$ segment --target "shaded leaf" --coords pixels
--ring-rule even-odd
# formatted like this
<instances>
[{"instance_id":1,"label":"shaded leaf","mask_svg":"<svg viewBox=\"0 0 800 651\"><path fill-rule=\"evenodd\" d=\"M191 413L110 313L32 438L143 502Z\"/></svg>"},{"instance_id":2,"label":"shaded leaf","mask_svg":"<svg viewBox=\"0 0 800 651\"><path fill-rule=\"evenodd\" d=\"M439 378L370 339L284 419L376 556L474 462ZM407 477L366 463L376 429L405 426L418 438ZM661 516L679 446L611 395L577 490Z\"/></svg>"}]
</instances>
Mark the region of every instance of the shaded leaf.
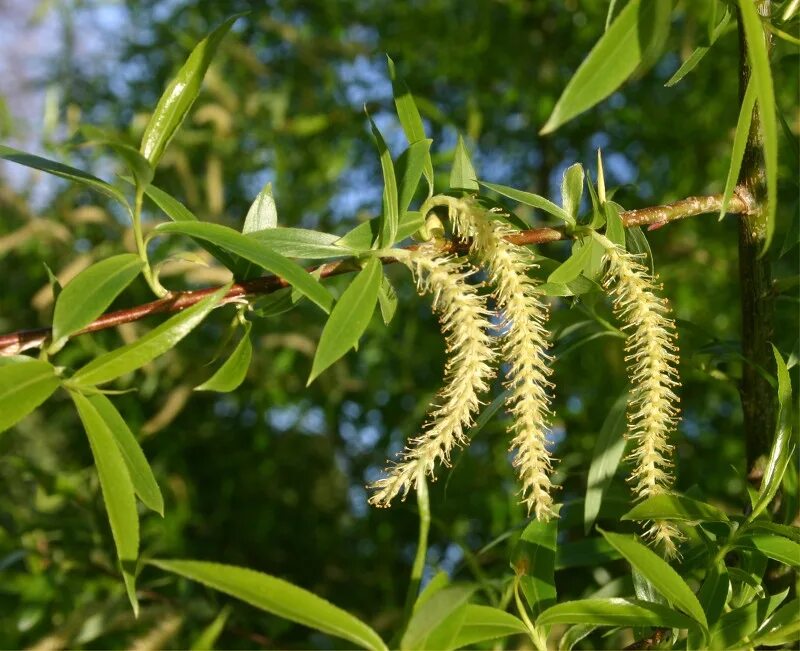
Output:
<instances>
[{"instance_id":1,"label":"shaded leaf","mask_svg":"<svg viewBox=\"0 0 800 651\"><path fill-rule=\"evenodd\" d=\"M378 296L378 300L383 320L385 325L389 324L393 318L397 308L398 302L396 293L388 278L384 275L382 278Z\"/></svg>"},{"instance_id":2,"label":"shaded leaf","mask_svg":"<svg viewBox=\"0 0 800 651\"><path fill-rule=\"evenodd\" d=\"M576 223L581 201L583 195L584 181L585 176L583 168L580 163L575 163L565 170L563 175L561 187L562 206L564 210L571 218L569 222L574 225Z\"/></svg>"},{"instance_id":3,"label":"shaded leaf","mask_svg":"<svg viewBox=\"0 0 800 651\"><path fill-rule=\"evenodd\" d=\"M696 626L695 622L685 615L660 604L646 602L634 599L609 598L605 599L588 599L566 602L553 606L542 613L537 620L537 625L570 624L589 624L603 626L645 626L687 629Z\"/></svg>"},{"instance_id":4,"label":"shaded leaf","mask_svg":"<svg viewBox=\"0 0 800 651\"><path fill-rule=\"evenodd\" d=\"M554 518L547 522L534 520L526 526L512 553L512 565L515 571L520 577L520 585L535 619L542 611L555 603L557 595L555 581L556 546L558 527L558 520Z\"/></svg>"},{"instance_id":5,"label":"shaded leaf","mask_svg":"<svg viewBox=\"0 0 800 651\"><path fill-rule=\"evenodd\" d=\"M723 611L729 593L730 583L728 572L723 560L720 560L711 565L697 595L706 615L709 626L712 626L719 618Z\"/></svg>"},{"instance_id":6,"label":"shaded leaf","mask_svg":"<svg viewBox=\"0 0 800 651\"><path fill-rule=\"evenodd\" d=\"M722 219L726 214L728 205L733 194L738 180L745 149L751 126L756 97L756 85L751 77L741 104L734 136L729 167L725 184L719 218Z\"/></svg>"},{"instance_id":7,"label":"shaded leaf","mask_svg":"<svg viewBox=\"0 0 800 651\"><path fill-rule=\"evenodd\" d=\"M465 610L465 615L463 623L453 643L453 648L467 647L485 641L516 634L526 634L527 630L523 622L518 618L506 612L496 608L481 605L467 604Z\"/></svg>"},{"instance_id":8,"label":"shaded leaf","mask_svg":"<svg viewBox=\"0 0 800 651\"><path fill-rule=\"evenodd\" d=\"M195 391L229 392L235 390L245 379L252 357L252 344L250 338L250 332L252 325L249 321L245 326L243 336L230 356L210 378L195 388Z\"/></svg>"},{"instance_id":9,"label":"shaded leaf","mask_svg":"<svg viewBox=\"0 0 800 651\"><path fill-rule=\"evenodd\" d=\"M620 518L624 520L672 520L688 522L728 522L729 520L725 513L711 505L682 495L671 493L664 493L652 496L637 504L629 511Z\"/></svg>"},{"instance_id":10,"label":"shaded leaf","mask_svg":"<svg viewBox=\"0 0 800 651\"><path fill-rule=\"evenodd\" d=\"M731 15L729 7L725 6L725 12L721 20L713 29L708 45L703 45L696 48L673 75L664 85L667 87L673 86L683 79L688 73L692 71L707 53L720 36L725 30L730 20Z\"/></svg>"},{"instance_id":11,"label":"shaded leaf","mask_svg":"<svg viewBox=\"0 0 800 651\"><path fill-rule=\"evenodd\" d=\"M475 586L467 585L454 585L437 591L425 601L424 607L416 607L400 643L400 649L405 650L440 648L429 643L430 638L434 636L441 625L445 623L448 618L464 606L475 590ZM457 628L452 634L458 633Z\"/></svg>"},{"instance_id":12,"label":"shaded leaf","mask_svg":"<svg viewBox=\"0 0 800 651\"><path fill-rule=\"evenodd\" d=\"M523 204L531 206L542 210L568 223L572 223L572 218L570 214L562 208L545 198L535 194L519 190L507 186L479 181L480 185Z\"/></svg>"},{"instance_id":13,"label":"shaded leaf","mask_svg":"<svg viewBox=\"0 0 800 651\"><path fill-rule=\"evenodd\" d=\"M711 630L711 636L709 648L714 649L737 648L747 647L752 648L751 643L743 644L744 640L756 631L760 623L782 603L788 593L788 589L780 594L753 601L746 605L723 614Z\"/></svg>"},{"instance_id":14,"label":"shaded leaf","mask_svg":"<svg viewBox=\"0 0 800 651\"><path fill-rule=\"evenodd\" d=\"M426 161L430 161L430 147L433 142L430 138L413 143L402 153L397 162L396 169L399 180L398 188L399 196L399 211L401 215L406 212L413 198L425 168Z\"/></svg>"},{"instance_id":15,"label":"shaded leaf","mask_svg":"<svg viewBox=\"0 0 800 651\"><path fill-rule=\"evenodd\" d=\"M215 618L199 635L190 646L190 651L211 651L214 647L220 635L224 628L230 613L230 607L226 605Z\"/></svg>"}]
</instances>

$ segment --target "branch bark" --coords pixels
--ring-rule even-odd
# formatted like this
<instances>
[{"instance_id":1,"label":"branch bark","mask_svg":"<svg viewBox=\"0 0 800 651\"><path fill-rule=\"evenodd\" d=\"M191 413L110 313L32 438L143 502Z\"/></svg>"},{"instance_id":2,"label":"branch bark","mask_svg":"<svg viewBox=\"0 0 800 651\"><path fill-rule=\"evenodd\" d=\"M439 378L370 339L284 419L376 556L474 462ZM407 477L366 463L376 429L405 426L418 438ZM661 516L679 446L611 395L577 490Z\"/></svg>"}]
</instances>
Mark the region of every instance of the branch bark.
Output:
<instances>
[{"instance_id":1,"label":"branch bark","mask_svg":"<svg viewBox=\"0 0 800 651\"><path fill-rule=\"evenodd\" d=\"M626 211L620 214L625 227L647 226L651 229L658 228L669 222L706 213L718 213L722 204L722 194L708 196L690 197L669 204ZM219 288L214 287L193 291L174 292L164 298L134 307L105 314L73 336L99 331L142 319L151 315L181 311L193 305ZM26 350L41 346L51 333L50 327L18 331L0 336L0 356L14 355ZM220 304L235 302L245 296L268 294L289 286L283 279L275 276L265 276L259 278L234 284ZM545 227L522 231L509 237L510 241L520 245L539 244L569 239L570 235L562 228L549 228ZM359 268L352 260L346 259L308 267L308 272L316 272L321 279L355 271ZM728 205L729 214L747 214L752 210L751 199L746 188L738 188ZM384 265L396 262L391 258L384 258Z\"/></svg>"},{"instance_id":2,"label":"branch bark","mask_svg":"<svg viewBox=\"0 0 800 651\"><path fill-rule=\"evenodd\" d=\"M753 209L739 221L739 262L742 353L747 363L743 364L740 396L743 412L744 432L748 477L755 485L759 485L763 470L763 465L775 430L776 414L774 390L760 370L772 368L773 358L770 345L774 329L774 305L769 254L762 254L766 228L765 201L765 173L760 126L759 108L757 104L754 111L738 182L753 199ZM743 98L751 73L743 27L739 19L740 64L739 95ZM760 15L769 16L771 2L762 0L758 7ZM769 32L765 31L765 39L771 40Z\"/></svg>"}]
</instances>

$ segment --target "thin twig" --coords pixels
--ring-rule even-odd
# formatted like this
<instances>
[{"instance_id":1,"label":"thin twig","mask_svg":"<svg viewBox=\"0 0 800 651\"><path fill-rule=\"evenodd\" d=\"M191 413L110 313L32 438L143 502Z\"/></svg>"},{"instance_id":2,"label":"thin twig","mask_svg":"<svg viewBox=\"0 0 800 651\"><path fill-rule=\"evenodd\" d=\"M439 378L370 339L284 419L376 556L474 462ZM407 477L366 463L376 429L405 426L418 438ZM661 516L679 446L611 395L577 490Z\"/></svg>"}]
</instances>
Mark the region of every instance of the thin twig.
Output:
<instances>
[{"instance_id":1,"label":"thin twig","mask_svg":"<svg viewBox=\"0 0 800 651\"><path fill-rule=\"evenodd\" d=\"M199 290L174 292L163 298L141 305L105 314L72 336L103 330L139 320L151 315L181 311L195 304L219 288L213 287ZM660 227L669 222L702 214L719 212L722 202L722 195L717 194L712 196L690 197L669 204L621 212L622 223L627 227L648 226L652 229ZM40 347L50 335L51 327L16 331L0 337L0 356L15 355L25 350ZM244 296L269 294L290 285L282 278L274 276L266 276L234 284L219 305L234 302ZM519 245L542 244L571 238L564 228L543 227L522 231L508 237L509 241ZM346 259L313 266L306 269L321 278L326 278L352 272L358 269L351 259ZM749 214L752 209L748 193L740 187L728 203L728 214ZM392 258L383 258L383 264L390 264L396 261Z\"/></svg>"}]
</instances>

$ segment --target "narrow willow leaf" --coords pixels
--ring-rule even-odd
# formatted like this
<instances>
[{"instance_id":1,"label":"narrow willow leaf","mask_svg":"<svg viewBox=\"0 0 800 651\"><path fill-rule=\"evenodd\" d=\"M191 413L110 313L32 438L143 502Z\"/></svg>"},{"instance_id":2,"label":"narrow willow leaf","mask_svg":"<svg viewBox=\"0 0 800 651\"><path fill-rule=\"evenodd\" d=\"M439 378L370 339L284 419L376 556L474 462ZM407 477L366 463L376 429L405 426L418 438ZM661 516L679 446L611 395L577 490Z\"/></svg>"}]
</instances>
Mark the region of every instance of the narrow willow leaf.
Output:
<instances>
[{"instance_id":1,"label":"narrow willow leaf","mask_svg":"<svg viewBox=\"0 0 800 651\"><path fill-rule=\"evenodd\" d=\"M481 605L467 604L465 610L465 615L463 623L453 643L453 648L472 647L478 643L516 634L526 634L527 630L523 622L518 618L500 609Z\"/></svg>"},{"instance_id":2,"label":"narrow willow leaf","mask_svg":"<svg viewBox=\"0 0 800 651\"><path fill-rule=\"evenodd\" d=\"M779 594L752 601L746 605L723 614L711 631L711 637L709 648L714 649L737 648L755 648L746 640L758 630L759 622L763 620L781 604L789 590Z\"/></svg>"},{"instance_id":3,"label":"narrow willow leaf","mask_svg":"<svg viewBox=\"0 0 800 651\"><path fill-rule=\"evenodd\" d=\"M695 619L701 625L703 629L707 631L707 623L705 615L697 598L690 588L672 567L650 549L635 540L630 536L601 531L606 540L622 554L630 564L640 572L670 603Z\"/></svg>"},{"instance_id":4,"label":"narrow willow leaf","mask_svg":"<svg viewBox=\"0 0 800 651\"><path fill-rule=\"evenodd\" d=\"M226 605L215 618L200 634L192 643L190 647L190 651L212 651L214 648L218 639L224 628L231 611L230 607Z\"/></svg>"},{"instance_id":5,"label":"narrow willow leaf","mask_svg":"<svg viewBox=\"0 0 800 651\"><path fill-rule=\"evenodd\" d=\"M83 146L98 146L110 148L124 163L134 178L136 187L143 190L149 185L153 178L154 170L138 150L118 140L119 136L111 131L105 130L92 125L81 125L78 130L87 139Z\"/></svg>"},{"instance_id":6,"label":"narrow willow leaf","mask_svg":"<svg viewBox=\"0 0 800 651\"><path fill-rule=\"evenodd\" d=\"M477 180L477 175L462 137L459 133L454 155L453 164L451 170L449 183L451 189L473 190L477 191L479 187Z\"/></svg>"},{"instance_id":7,"label":"narrow willow leaf","mask_svg":"<svg viewBox=\"0 0 800 651\"><path fill-rule=\"evenodd\" d=\"M396 169L399 180L398 186L399 198L399 211L401 215L406 212L415 194L425 167L425 163L430 157L430 147L432 143L431 138L411 143L397 161Z\"/></svg>"},{"instance_id":8,"label":"narrow willow leaf","mask_svg":"<svg viewBox=\"0 0 800 651\"><path fill-rule=\"evenodd\" d=\"M561 283L565 284L577 278L587 267L591 261L592 251L592 246L582 246L577 250L574 246L572 255L548 276L547 283Z\"/></svg>"},{"instance_id":9,"label":"narrow willow leaf","mask_svg":"<svg viewBox=\"0 0 800 651\"><path fill-rule=\"evenodd\" d=\"M773 83L763 25L755 4L750 0L739 0L738 4L746 42L748 56L751 66L752 79L755 84L763 139L763 149L767 189L766 208L766 229L762 253L766 252L771 242L774 230L777 201L778 147L776 112Z\"/></svg>"},{"instance_id":10,"label":"narrow willow leaf","mask_svg":"<svg viewBox=\"0 0 800 651\"><path fill-rule=\"evenodd\" d=\"M151 468L137 440L118 411L107 397L101 393L96 393L85 397L91 404L115 440L119 448L136 494L147 507L164 516L164 503L162 495Z\"/></svg>"},{"instance_id":11,"label":"narrow willow leaf","mask_svg":"<svg viewBox=\"0 0 800 651\"><path fill-rule=\"evenodd\" d=\"M515 571L520 577L520 584L527 602L535 618L543 611L556 602L555 568L558 525L558 520L554 518L547 522L533 520L524 530L512 553L512 565Z\"/></svg>"},{"instance_id":12,"label":"narrow willow leaf","mask_svg":"<svg viewBox=\"0 0 800 651\"><path fill-rule=\"evenodd\" d=\"M570 214L562 208L545 198L535 194L519 190L506 186L480 181L481 185L502 195L512 199L520 203L540 209L568 223L572 223L572 218Z\"/></svg>"},{"instance_id":13,"label":"narrow willow leaf","mask_svg":"<svg viewBox=\"0 0 800 651\"><path fill-rule=\"evenodd\" d=\"M245 220L242 232L247 234L277 227L277 208L272 193L272 185L269 181L260 192L249 208Z\"/></svg>"},{"instance_id":14,"label":"narrow willow leaf","mask_svg":"<svg viewBox=\"0 0 800 651\"><path fill-rule=\"evenodd\" d=\"M694 69L707 53L722 34L729 23L731 15L729 7L726 6L724 15L718 24L715 26L711 35L709 44L697 47L673 75L664 85L667 87L671 87L675 85Z\"/></svg>"},{"instance_id":15,"label":"narrow willow leaf","mask_svg":"<svg viewBox=\"0 0 800 651\"><path fill-rule=\"evenodd\" d=\"M571 216L570 224L576 224L577 218L583 193L585 174L581 163L575 163L566 170L563 175L561 189L562 205L564 211Z\"/></svg>"},{"instance_id":16,"label":"narrow willow leaf","mask_svg":"<svg viewBox=\"0 0 800 651\"><path fill-rule=\"evenodd\" d=\"M455 585L443 588L435 593L425 602L424 607L416 608L400 643L400 649L406 651L437 648L442 647L432 645L430 641L437 629L455 612L466 605L467 601L475 591L475 586L469 585Z\"/></svg>"},{"instance_id":17,"label":"narrow willow leaf","mask_svg":"<svg viewBox=\"0 0 800 651\"><path fill-rule=\"evenodd\" d=\"M725 185L719 219L724 217L738 180L744 153L751 126L756 97L756 85L751 78L747 86L745 94L741 104L740 111L736 127L731 154L731 159Z\"/></svg>"},{"instance_id":18,"label":"narrow willow leaf","mask_svg":"<svg viewBox=\"0 0 800 651\"><path fill-rule=\"evenodd\" d=\"M341 237L334 235L308 229L285 227L275 227L249 234L248 237L267 246L274 252L289 258L316 259L324 259L351 255L356 252L339 244Z\"/></svg>"},{"instance_id":19,"label":"narrow willow leaf","mask_svg":"<svg viewBox=\"0 0 800 651\"><path fill-rule=\"evenodd\" d=\"M591 633L596 630L597 626L589 624L577 624L571 626L561 637L558 642L558 651L571 651L576 644L587 637Z\"/></svg>"},{"instance_id":20,"label":"narrow willow leaf","mask_svg":"<svg viewBox=\"0 0 800 651\"><path fill-rule=\"evenodd\" d=\"M336 246L341 247L351 252L355 251L362 252L369 251L379 232L380 223L378 219L370 219L352 229L350 232L346 233L336 241ZM425 223L421 213L417 211L401 214L397 230L397 242L401 241L417 232Z\"/></svg>"},{"instance_id":21,"label":"narrow willow leaf","mask_svg":"<svg viewBox=\"0 0 800 651\"><path fill-rule=\"evenodd\" d=\"M800 640L800 618L798 614L800 610L800 601L796 598L781 606L775 613L759 626L758 633L750 638L751 648L759 648L763 646L777 646Z\"/></svg>"},{"instance_id":22,"label":"narrow willow leaf","mask_svg":"<svg viewBox=\"0 0 800 651\"><path fill-rule=\"evenodd\" d=\"M399 120L410 145L426 139L424 125L412 94L403 80L396 75L394 62L387 55L387 60L393 91L394 100ZM428 183L430 197L434 192L434 176L431 156L429 150L425 156L423 167L423 173Z\"/></svg>"},{"instance_id":23,"label":"narrow willow leaf","mask_svg":"<svg viewBox=\"0 0 800 651\"><path fill-rule=\"evenodd\" d=\"M378 149L384 184L382 203L382 212L380 220L379 238L376 243L379 249L389 247L396 241L400 211L399 206L397 182L392 158L384 139L371 117L368 116L372 132Z\"/></svg>"},{"instance_id":24,"label":"narrow willow leaf","mask_svg":"<svg viewBox=\"0 0 800 651\"><path fill-rule=\"evenodd\" d=\"M371 258L344 292L334 308L323 330L313 362L308 384L312 382L316 377L341 357L356 344L368 325L375 307L382 278L382 269L380 261L376 258Z\"/></svg>"},{"instance_id":25,"label":"narrow willow leaf","mask_svg":"<svg viewBox=\"0 0 800 651\"><path fill-rule=\"evenodd\" d=\"M144 264L141 258L135 254L120 254L101 261L83 270L66 285L56 301L54 312L52 337L56 350L71 335L92 322L105 311L114 300L139 274Z\"/></svg>"},{"instance_id":26,"label":"narrow willow leaf","mask_svg":"<svg viewBox=\"0 0 800 651\"><path fill-rule=\"evenodd\" d=\"M711 505L682 495L670 493L664 493L652 496L637 504L629 511L620 518L624 520L635 520L639 521L654 520L671 520L689 522L728 522L729 520L725 513Z\"/></svg>"},{"instance_id":27,"label":"narrow willow leaf","mask_svg":"<svg viewBox=\"0 0 800 651\"><path fill-rule=\"evenodd\" d=\"M636 254L643 255L642 263L648 267L651 275L655 274L654 261L649 243L640 226L634 226L625 229L625 241L627 250L632 253Z\"/></svg>"},{"instance_id":28,"label":"narrow willow leaf","mask_svg":"<svg viewBox=\"0 0 800 651\"><path fill-rule=\"evenodd\" d=\"M231 392L240 386L245 378L251 362L252 354L252 344L250 338L251 323L248 322L245 327L243 336L230 356L223 364L208 380L196 387L195 391Z\"/></svg>"},{"instance_id":29,"label":"narrow willow leaf","mask_svg":"<svg viewBox=\"0 0 800 651\"><path fill-rule=\"evenodd\" d=\"M231 565L187 560L151 560L150 564L220 591L279 617L348 641L367 649L386 650L386 645L372 628L333 604L299 587L278 578L252 570Z\"/></svg>"},{"instance_id":30,"label":"narrow willow leaf","mask_svg":"<svg viewBox=\"0 0 800 651\"><path fill-rule=\"evenodd\" d=\"M614 403L607 414L596 440L591 462L588 473L586 495L584 505L584 529L587 534L594 524L599 513L604 493L616 472L623 455L626 441L623 435L626 425L626 416L628 393L624 392Z\"/></svg>"},{"instance_id":31,"label":"narrow willow leaf","mask_svg":"<svg viewBox=\"0 0 800 651\"><path fill-rule=\"evenodd\" d=\"M391 322L397 309L398 301L396 293L388 278L384 275L382 278L378 296L379 305L384 323L387 325Z\"/></svg>"},{"instance_id":32,"label":"narrow willow leaf","mask_svg":"<svg viewBox=\"0 0 800 651\"><path fill-rule=\"evenodd\" d=\"M709 626L713 626L722 613L728 597L730 582L728 573L724 561L720 560L711 565L697 595L706 615Z\"/></svg>"},{"instance_id":33,"label":"narrow willow leaf","mask_svg":"<svg viewBox=\"0 0 800 651\"><path fill-rule=\"evenodd\" d=\"M660 604L645 602L634 599L613 598L601 599L597 598L565 602L551 607L542 613L537 620L537 625L570 624L589 624L601 626L644 626L689 629L695 627L696 623L691 618Z\"/></svg>"},{"instance_id":34,"label":"narrow willow leaf","mask_svg":"<svg viewBox=\"0 0 800 651\"><path fill-rule=\"evenodd\" d=\"M641 26L652 25L660 13L662 0L632 0L623 9L604 33L568 83L547 122L541 130L541 134L551 133L566 122L600 102L611 94L636 70L650 44L643 42Z\"/></svg>"},{"instance_id":35,"label":"narrow willow leaf","mask_svg":"<svg viewBox=\"0 0 800 651\"><path fill-rule=\"evenodd\" d=\"M195 46L187 60L162 95L144 131L140 149L143 155L150 163L152 167L156 167L168 144L182 123L199 94L203 79L220 43L233 24L243 14L239 14L229 18L221 25Z\"/></svg>"},{"instance_id":36,"label":"narrow willow leaf","mask_svg":"<svg viewBox=\"0 0 800 651\"><path fill-rule=\"evenodd\" d=\"M741 537L736 539L735 546L742 548L752 548L757 550L766 556L787 565L795 567L800 567L800 544L786 538L770 535L752 535L754 536Z\"/></svg>"},{"instance_id":37,"label":"narrow willow leaf","mask_svg":"<svg viewBox=\"0 0 800 651\"><path fill-rule=\"evenodd\" d=\"M75 405L87 435L95 462L104 502L129 599L136 615L138 616L138 603L135 590L135 570L139 547L139 525L133 485L120 448L104 420L87 397L80 393L71 391L70 395Z\"/></svg>"},{"instance_id":38,"label":"narrow willow leaf","mask_svg":"<svg viewBox=\"0 0 800 651\"><path fill-rule=\"evenodd\" d=\"M223 225L201 222L177 222L160 224L154 231L160 233L178 233L209 241L261 267L282 278L328 313L332 304L332 297L321 283L298 264L282 255L273 251L270 246L259 241L255 236L247 236Z\"/></svg>"},{"instance_id":39,"label":"narrow willow leaf","mask_svg":"<svg viewBox=\"0 0 800 651\"><path fill-rule=\"evenodd\" d=\"M198 222L198 218L179 201L164 191L153 185L148 185L144 193L174 222ZM233 271L237 270L241 267L249 266L249 263L244 263L235 256L205 240L197 238L195 242L209 253L227 268Z\"/></svg>"},{"instance_id":40,"label":"narrow willow leaf","mask_svg":"<svg viewBox=\"0 0 800 651\"><path fill-rule=\"evenodd\" d=\"M9 147L0 144L0 157L27 167L37 169L68 180L79 183L98 191L117 201L130 212L130 207L124 195L119 189L84 171Z\"/></svg>"},{"instance_id":41,"label":"narrow willow leaf","mask_svg":"<svg viewBox=\"0 0 800 651\"><path fill-rule=\"evenodd\" d=\"M4 363L0 364L0 432L4 431L14 425L46 400L56 389L60 383L54 367L46 361L33 359L23 356L16 356L12 358L2 358Z\"/></svg>"},{"instance_id":42,"label":"narrow willow leaf","mask_svg":"<svg viewBox=\"0 0 800 651\"><path fill-rule=\"evenodd\" d=\"M72 375L71 382L85 386L91 386L105 383L140 368L173 347L198 325L226 294L229 286L224 286L188 309L172 317L139 339L118 349L110 351L97 357Z\"/></svg>"},{"instance_id":43,"label":"narrow willow leaf","mask_svg":"<svg viewBox=\"0 0 800 651\"><path fill-rule=\"evenodd\" d=\"M797 527L789 525L783 525L762 520L757 520L748 526L748 530L753 531L763 531L785 537L797 543L800 543L800 527Z\"/></svg>"},{"instance_id":44,"label":"narrow willow leaf","mask_svg":"<svg viewBox=\"0 0 800 651\"><path fill-rule=\"evenodd\" d=\"M605 233L609 240L620 247L625 248L625 243L626 239L624 226L620 216L619 210L617 206L614 202L606 202L604 205L604 211L606 219L606 229Z\"/></svg>"}]
</instances>

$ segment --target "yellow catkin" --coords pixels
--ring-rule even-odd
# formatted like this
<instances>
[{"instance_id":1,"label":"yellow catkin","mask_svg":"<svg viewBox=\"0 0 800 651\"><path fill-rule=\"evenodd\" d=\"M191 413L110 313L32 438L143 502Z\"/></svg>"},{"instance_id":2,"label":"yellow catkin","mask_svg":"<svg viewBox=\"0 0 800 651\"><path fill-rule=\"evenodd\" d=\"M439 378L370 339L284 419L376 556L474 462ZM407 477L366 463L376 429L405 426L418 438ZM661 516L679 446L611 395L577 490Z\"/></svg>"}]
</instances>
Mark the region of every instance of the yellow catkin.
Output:
<instances>
[{"instance_id":1,"label":"yellow catkin","mask_svg":"<svg viewBox=\"0 0 800 651\"><path fill-rule=\"evenodd\" d=\"M522 486L521 493L529 513L533 512L537 519L546 520L554 516L551 478L552 460L547 447L552 383L548 379L550 373L546 324L549 316L547 307L535 290L535 281L527 274L535 260L528 249L511 243L504 238L515 231L512 227L495 219L472 199L458 199L442 196L435 197L429 202L447 206L451 222L456 235L471 240L471 251L488 273L498 308L503 313L501 352L508 369L506 385L508 392L506 406L511 416L510 432L513 436L511 450L515 453L513 463L519 474Z\"/></svg>"},{"instance_id":2,"label":"yellow catkin","mask_svg":"<svg viewBox=\"0 0 800 651\"><path fill-rule=\"evenodd\" d=\"M658 288L656 281L636 257L602 237L606 250L607 271L603 284L612 294L615 313L624 324L623 328L627 331L626 358L631 387L628 415L628 437L636 444L630 458L636 465L629 479L637 496L642 499L668 491L672 483L670 456L674 447L668 441L677 424L679 399L675 392L680 383L677 370L678 358L675 327L668 302L656 294ZM665 521L650 522L647 535L671 557L677 554L676 542L682 536L673 525Z\"/></svg>"},{"instance_id":3,"label":"yellow catkin","mask_svg":"<svg viewBox=\"0 0 800 651\"><path fill-rule=\"evenodd\" d=\"M433 309L438 314L446 342L445 384L437 395L436 405L430 413L428 423L422 435L411 440L401 455L401 460L386 469L386 476L369 486L374 491L369 500L372 505L387 507L399 493L404 497L426 475L432 476L437 463L449 464L449 458L452 448L464 443L466 430L472 425L474 416L480 406L480 394L487 391L494 373L492 364L495 354L491 346L489 311L486 306L486 299L467 280L474 272L452 257L441 254L433 243L428 243L404 254L401 260L413 271L420 293L433 293Z\"/></svg>"}]
</instances>

